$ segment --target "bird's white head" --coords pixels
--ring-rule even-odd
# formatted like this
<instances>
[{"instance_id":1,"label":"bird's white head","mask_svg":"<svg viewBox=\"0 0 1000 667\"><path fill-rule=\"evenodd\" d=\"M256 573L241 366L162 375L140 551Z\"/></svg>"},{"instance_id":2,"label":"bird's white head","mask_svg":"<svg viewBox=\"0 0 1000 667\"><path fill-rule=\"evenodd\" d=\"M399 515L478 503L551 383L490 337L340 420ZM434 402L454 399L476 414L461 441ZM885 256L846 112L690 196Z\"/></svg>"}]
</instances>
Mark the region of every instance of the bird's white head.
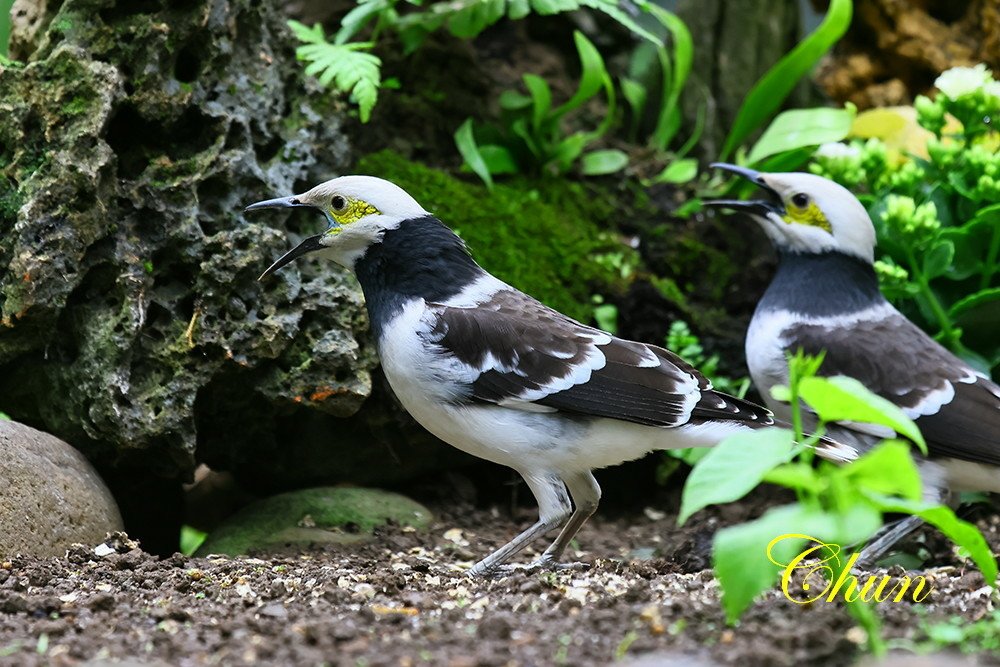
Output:
<instances>
[{"instance_id":1,"label":"bird's white head","mask_svg":"<svg viewBox=\"0 0 1000 667\"><path fill-rule=\"evenodd\" d=\"M309 237L276 261L262 274L261 279L306 253L317 252L350 269L372 244L379 242L386 230L398 228L405 220L430 215L406 191L391 182L372 176L351 175L337 178L321 183L303 194L257 202L246 207L245 212L269 208L310 208L322 212L330 225L323 233Z\"/></svg>"},{"instance_id":2,"label":"bird's white head","mask_svg":"<svg viewBox=\"0 0 1000 667\"><path fill-rule=\"evenodd\" d=\"M766 198L755 200L719 200L705 201L706 205L729 208L747 212L758 222L778 249L802 253L816 253L838 251L873 263L876 240L874 226L865 208L851 192L833 181L809 173L766 173L723 163L716 163L711 166L733 172L753 182L763 190Z\"/></svg>"}]
</instances>

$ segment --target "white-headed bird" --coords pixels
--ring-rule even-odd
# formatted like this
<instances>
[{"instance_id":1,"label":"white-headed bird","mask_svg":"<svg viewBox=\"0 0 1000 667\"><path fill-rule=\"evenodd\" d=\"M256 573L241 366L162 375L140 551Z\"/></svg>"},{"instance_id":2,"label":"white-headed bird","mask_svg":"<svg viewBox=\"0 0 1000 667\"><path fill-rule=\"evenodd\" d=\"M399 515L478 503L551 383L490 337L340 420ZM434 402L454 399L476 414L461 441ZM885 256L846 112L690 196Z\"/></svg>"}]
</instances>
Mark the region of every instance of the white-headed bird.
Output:
<instances>
[{"instance_id":1,"label":"white-headed bird","mask_svg":"<svg viewBox=\"0 0 1000 667\"><path fill-rule=\"evenodd\" d=\"M539 504L539 521L472 567L471 574L489 574L510 568L503 563L535 539L562 525L562 532L531 567L555 567L569 542L598 505L601 490L590 471L641 457L652 450L712 445L731 434L774 423L768 410L713 390L710 381L676 355L658 346L624 340L564 316L489 274L474 261L462 240L398 186L373 176L346 176L323 183L303 194L255 203L245 210L304 207L324 214L330 226L322 233L307 238L268 268L262 278L306 253L333 261L354 272L361 286L385 376L406 410L425 428L444 441L475 456L513 468L521 474Z\"/></svg>"},{"instance_id":2,"label":"white-headed bird","mask_svg":"<svg viewBox=\"0 0 1000 667\"><path fill-rule=\"evenodd\" d=\"M882 295L874 267L875 229L865 208L851 192L833 181L808 173L765 173L728 164L713 165L753 181L765 196L756 200L714 200L705 204L746 212L760 225L778 252L778 270L757 306L746 337L745 350L752 379L778 418L789 415L789 406L770 398L770 387L788 382L787 353L825 354L819 372L821 376L843 375L855 378L873 392L897 405L918 425L928 445L930 459L921 463L921 474L928 493L943 489L1000 492L1000 386L940 345L892 306ZM888 428L851 422L829 425L828 434L841 444L852 444L861 452L894 433ZM867 554L869 562L919 522L915 518Z\"/></svg>"}]
</instances>

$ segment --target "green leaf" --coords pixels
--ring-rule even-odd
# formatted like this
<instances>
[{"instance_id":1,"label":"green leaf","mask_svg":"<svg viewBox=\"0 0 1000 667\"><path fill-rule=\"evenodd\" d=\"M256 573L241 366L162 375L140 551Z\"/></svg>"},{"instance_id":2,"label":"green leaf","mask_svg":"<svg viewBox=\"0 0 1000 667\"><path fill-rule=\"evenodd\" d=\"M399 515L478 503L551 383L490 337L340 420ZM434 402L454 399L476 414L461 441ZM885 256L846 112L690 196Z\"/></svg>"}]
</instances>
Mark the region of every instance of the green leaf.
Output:
<instances>
[{"instance_id":1,"label":"green leaf","mask_svg":"<svg viewBox=\"0 0 1000 667\"><path fill-rule=\"evenodd\" d=\"M755 164L767 157L788 151L842 140L849 134L855 113L853 109L814 108L790 110L781 113L775 118L749 152L748 163Z\"/></svg>"},{"instance_id":2,"label":"green leaf","mask_svg":"<svg viewBox=\"0 0 1000 667\"><path fill-rule=\"evenodd\" d=\"M533 74L525 74L523 77L524 82L529 91L532 101L532 125L536 132L540 129L548 114L551 108L551 91L545 80Z\"/></svg>"},{"instance_id":3,"label":"green leaf","mask_svg":"<svg viewBox=\"0 0 1000 667\"><path fill-rule=\"evenodd\" d=\"M580 133L575 133L559 142L555 147L553 153L552 160L556 162L560 173L566 172L583 151L588 141L587 135Z\"/></svg>"},{"instance_id":4,"label":"green leaf","mask_svg":"<svg viewBox=\"0 0 1000 667\"><path fill-rule=\"evenodd\" d=\"M953 304L949 310L949 315L953 320L972 311L977 310L986 306L1000 305L1000 287L995 287L982 290L966 296Z\"/></svg>"},{"instance_id":5,"label":"green leaf","mask_svg":"<svg viewBox=\"0 0 1000 667\"><path fill-rule=\"evenodd\" d=\"M465 162L483 181L490 191L493 187L493 182L491 174L474 138L472 121L470 117L456 130L454 137L456 145Z\"/></svg>"},{"instance_id":6,"label":"green leaf","mask_svg":"<svg viewBox=\"0 0 1000 667\"><path fill-rule=\"evenodd\" d=\"M941 505L928 505L919 501L880 497L873 494L872 499L878 502L883 512L901 512L917 516L937 528L954 543L967 551L982 573L987 584L995 587L998 574L997 563L987 542L981 532L975 525L957 518L949 507Z\"/></svg>"},{"instance_id":7,"label":"green leaf","mask_svg":"<svg viewBox=\"0 0 1000 667\"><path fill-rule=\"evenodd\" d=\"M722 590L722 603L729 623L734 622L759 594L771 588L778 578L781 568L769 560L767 546L779 536L796 534L811 535L808 531L822 516L796 504L771 509L759 518L753 521L724 528L716 533L713 545L713 566ZM770 554L778 563L787 564L801 551L806 542L804 538L790 537L775 543Z\"/></svg>"},{"instance_id":8,"label":"green leaf","mask_svg":"<svg viewBox=\"0 0 1000 667\"><path fill-rule=\"evenodd\" d=\"M295 21L289 21L288 24L298 39L305 43L296 50L296 58L308 63L305 69L306 75L315 76L324 87L332 85L338 90L349 93L353 101L358 105L360 118L363 123L369 120L377 99L378 90L381 84L381 62L379 58L364 51L373 47L372 43L331 44L327 42L321 26L317 24L311 29Z\"/></svg>"},{"instance_id":9,"label":"green leaf","mask_svg":"<svg viewBox=\"0 0 1000 667\"><path fill-rule=\"evenodd\" d=\"M910 452L911 448L908 443L898 440L892 440L882 443L858 459L835 470L834 476L852 483L855 487L876 493L900 497L916 501L921 498L922 486L918 470Z\"/></svg>"},{"instance_id":10,"label":"green leaf","mask_svg":"<svg viewBox=\"0 0 1000 667\"><path fill-rule=\"evenodd\" d=\"M929 280L944 274L949 269L955 255L955 247L954 243L948 240L940 240L925 254L923 264L923 270L925 275Z\"/></svg>"},{"instance_id":11,"label":"green leaf","mask_svg":"<svg viewBox=\"0 0 1000 667\"><path fill-rule=\"evenodd\" d=\"M519 172L519 168L513 155L505 146L495 145L484 145L479 147L480 154L485 163L490 174L496 175L507 174L514 174Z\"/></svg>"},{"instance_id":12,"label":"green leaf","mask_svg":"<svg viewBox=\"0 0 1000 667\"><path fill-rule=\"evenodd\" d=\"M805 77L846 31L851 22L852 0L831 0L830 7L824 19L817 29L783 57L754 85L740 106L732 127L724 143L720 157L723 161L777 110L800 80Z\"/></svg>"},{"instance_id":13,"label":"green leaf","mask_svg":"<svg viewBox=\"0 0 1000 667\"><path fill-rule=\"evenodd\" d=\"M653 183L669 183L680 184L689 182L697 176L698 170L698 163L696 159L690 158L676 159L666 166L666 168L653 178Z\"/></svg>"},{"instance_id":14,"label":"green leaf","mask_svg":"<svg viewBox=\"0 0 1000 667\"><path fill-rule=\"evenodd\" d=\"M621 78L620 83L622 94L629 106L631 113L633 130L641 119L647 99L647 89L640 83L628 78Z\"/></svg>"},{"instance_id":15,"label":"green leaf","mask_svg":"<svg viewBox=\"0 0 1000 667\"><path fill-rule=\"evenodd\" d=\"M661 104L656 126L651 137L651 145L658 150L665 150L680 125L680 111L678 105L680 95L684 88L693 63L693 41L689 30L682 20L674 14L654 4L650 4L645 7L668 30L674 47L673 51L672 68L663 46L659 47L659 57L664 76Z\"/></svg>"},{"instance_id":16,"label":"green leaf","mask_svg":"<svg viewBox=\"0 0 1000 667\"><path fill-rule=\"evenodd\" d=\"M487 27L495 23L506 15L506 0L477 0L455 11L446 21L448 29L454 36L465 39L470 39L476 36Z\"/></svg>"},{"instance_id":17,"label":"green leaf","mask_svg":"<svg viewBox=\"0 0 1000 667\"><path fill-rule=\"evenodd\" d=\"M588 7L601 12L619 23L633 33L655 45L659 45L661 41L658 36L654 34L642 27L626 13L619 8L617 0L579 0L579 6Z\"/></svg>"},{"instance_id":18,"label":"green leaf","mask_svg":"<svg viewBox=\"0 0 1000 667\"><path fill-rule=\"evenodd\" d=\"M515 111L527 108L533 103L531 97L523 95L513 90L506 90L501 93L499 97L499 103L501 108L508 111Z\"/></svg>"},{"instance_id":19,"label":"green leaf","mask_svg":"<svg viewBox=\"0 0 1000 667\"><path fill-rule=\"evenodd\" d=\"M803 378L799 386L799 395L819 416L824 422L853 422L868 423L886 426L911 440L926 454L926 444L916 425L898 406L870 391L856 379L844 376Z\"/></svg>"},{"instance_id":20,"label":"green leaf","mask_svg":"<svg viewBox=\"0 0 1000 667\"><path fill-rule=\"evenodd\" d=\"M792 462L775 467L763 476L762 481L786 487L795 490L806 490L816 493L820 492L824 484L813 466L800 462Z\"/></svg>"},{"instance_id":21,"label":"green leaf","mask_svg":"<svg viewBox=\"0 0 1000 667\"><path fill-rule=\"evenodd\" d=\"M793 453L793 434L789 429L766 428L728 437L708 452L693 469L683 489L681 509L678 518L678 525L682 524L695 512L711 504L727 503L737 500L756 487L767 473L779 465L788 462Z\"/></svg>"},{"instance_id":22,"label":"green leaf","mask_svg":"<svg viewBox=\"0 0 1000 667\"><path fill-rule=\"evenodd\" d=\"M574 40L580 59L582 70L580 83L578 89L570 99L553 112L556 117L560 116L581 106L596 94L604 85L604 81L608 77L602 57L594 45L580 31L574 31Z\"/></svg>"},{"instance_id":23,"label":"green leaf","mask_svg":"<svg viewBox=\"0 0 1000 667\"><path fill-rule=\"evenodd\" d=\"M589 176L604 175L614 173L623 169L628 165L628 155L623 151L615 149L593 151L582 156L580 166L581 174Z\"/></svg>"},{"instance_id":24,"label":"green leaf","mask_svg":"<svg viewBox=\"0 0 1000 667\"><path fill-rule=\"evenodd\" d=\"M362 0L341 19L341 27L337 32L334 40L334 44L345 44L353 37L372 19L392 6L389 0Z\"/></svg>"}]
</instances>

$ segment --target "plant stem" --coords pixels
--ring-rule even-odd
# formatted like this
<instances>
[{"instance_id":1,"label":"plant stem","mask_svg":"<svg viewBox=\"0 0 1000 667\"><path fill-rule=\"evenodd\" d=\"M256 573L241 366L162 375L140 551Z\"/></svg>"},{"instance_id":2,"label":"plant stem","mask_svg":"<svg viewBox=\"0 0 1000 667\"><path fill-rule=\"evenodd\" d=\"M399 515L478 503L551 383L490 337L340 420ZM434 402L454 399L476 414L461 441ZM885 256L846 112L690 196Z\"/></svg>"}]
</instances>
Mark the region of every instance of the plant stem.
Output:
<instances>
[{"instance_id":1,"label":"plant stem","mask_svg":"<svg viewBox=\"0 0 1000 667\"><path fill-rule=\"evenodd\" d=\"M990 287L992 277L997 268L997 259L1000 254L1000 221L997 221L998 224L993 225L993 229L992 236L985 261L985 266L981 278L980 291Z\"/></svg>"},{"instance_id":2,"label":"plant stem","mask_svg":"<svg viewBox=\"0 0 1000 667\"><path fill-rule=\"evenodd\" d=\"M918 264L912 249L908 247L906 252L911 271L937 320L941 330L942 342L945 346L950 348L959 341L949 316L931 288L928 280Z\"/></svg>"}]
</instances>

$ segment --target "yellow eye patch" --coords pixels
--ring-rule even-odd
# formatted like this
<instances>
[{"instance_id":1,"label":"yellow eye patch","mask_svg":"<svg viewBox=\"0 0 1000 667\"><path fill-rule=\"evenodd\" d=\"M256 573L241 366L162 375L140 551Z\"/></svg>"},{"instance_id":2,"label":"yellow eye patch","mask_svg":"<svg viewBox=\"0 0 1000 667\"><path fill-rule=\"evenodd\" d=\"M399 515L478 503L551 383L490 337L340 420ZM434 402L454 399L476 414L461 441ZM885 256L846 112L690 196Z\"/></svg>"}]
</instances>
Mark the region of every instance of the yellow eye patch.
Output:
<instances>
[{"instance_id":1,"label":"yellow eye patch","mask_svg":"<svg viewBox=\"0 0 1000 667\"><path fill-rule=\"evenodd\" d=\"M814 201L810 201L806 207L799 207L788 201L785 206L786 208L786 214L783 218L787 224L803 224L817 227L822 229L829 233L832 233L832 227L826 217Z\"/></svg>"},{"instance_id":2,"label":"yellow eye patch","mask_svg":"<svg viewBox=\"0 0 1000 667\"><path fill-rule=\"evenodd\" d=\"M372 205L360 199L349 199L344 207L338 211L331 206L329 212L331 217L341 226L347 225L355 222L369 215L375 215L380 214L380 211ZM336 233L334 230L339 230L335 227L329 231Z\"/></svg>"}]
</instances>

